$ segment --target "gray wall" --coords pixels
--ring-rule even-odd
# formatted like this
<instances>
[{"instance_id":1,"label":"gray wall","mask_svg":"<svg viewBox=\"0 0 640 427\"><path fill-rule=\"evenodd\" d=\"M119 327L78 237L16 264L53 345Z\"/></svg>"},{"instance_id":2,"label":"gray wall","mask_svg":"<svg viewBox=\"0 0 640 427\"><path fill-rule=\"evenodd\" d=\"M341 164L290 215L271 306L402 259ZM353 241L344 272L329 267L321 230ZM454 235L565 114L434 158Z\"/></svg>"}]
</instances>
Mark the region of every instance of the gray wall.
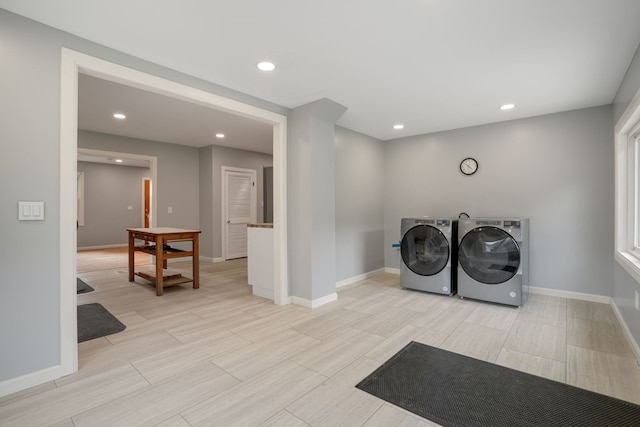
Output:
<instances>
[{"instance_id":1,"label":"gray wall","mask_svg":"<svg viewBox=\"0 0 640 427\"><path fill-rule=\"evenodd\" d=\"M335 130L336 184L336 280L341 281L384 267L384 209L383 205L384 169L384 144L380 141L362 134L337 126Z\"/></svg>"},{"instance_id":2,"label":"gray wall","mask_svg":"<svg viewBox=\"0 0 640 427\"><path fill-rule=\"evenodd\" d=\"M0 223L3 243L0 247L0 267L3 273L0 282L2 293L0 315L0 381L54 366L60 362L59 297L59 180L60 54L61 40L45 28L0 10L0 38L2 45L0 72L0 110L7 113L0 115L0 130L3 143L3 154L0 158L0 192L3 202L0 206ZM17 207L20 200L45 201L45 221L17 222Z\"/></svg>"},{"instance_id":3,"label":"gray wall","mask_svg":"<svg viewBox=\"0 0 640 427\"><path fill-rule=\"evenodd\" d=\"M288 233L289 277L291 297L312 301L336 295L336 187L335 122L347 108L326 98L294 108L289 116L287 133L288 137Z\"/></svg>"},{"instance_id":4,"label":"gray wall","mask_svg":"<svg viewBox=\"0 0 640 427\"><path fill-rule=\"evenodd\" d=\"M210 221L212 233L212 240L211 244L213 251L213 255L202 255L216 258L223 257L222 250L222 232L221 228L222 224L221 211L222 166L235 167L239 168L256 170L257 184L257 222L263 222L263 213L261 208L263 199L263 176L262 171L264 166L273 166L273 158L271 155L219 146L212 146L212 153L211 186L212 204L211 218L203 218L203 222Z\"/></svg>"},{"instance_id":5,"label":"gray wall","mask_svg":"<svg viewBox=\"0 0 640 427\"><path fill-rule=\"evenodd\" d=\"M208 146L199 149L199 213L201 221L200 226L201 233L199 243L200 255L204 257L213 258L214 249L213 238L213 231L214 227L212 218L214 209L213 200L213 146Z\"/></svg>"},{"instance_id":6,"label":"gray wall","mask_svg":"<svg viewBox=\"0 0 640 427\"><path fill-rule=\"evenodd\" d=\"M60 229L59 225L60 131L60 56L62 46L93 56L281 114L288 114L287 109L142 60L34 22L0 9L0 38L2 45L0 73L0 110L8 112L0 117L0 126L4 150L0 162L1 195L0 222L4 244L0 247L0 266L2 270L0 312L0 381L14 378L58 365L60 361L59 265ZM161 207L170 203L176 208L189 205L190 212L183 217L178 210L171 225L191 227L198 225L197 194L174 195L170 190L159 202ZM19 200L45 201L45 221L17 222L17 205ZM170 218L161 213L160 222L168 225ZM194 155L193 170L197 177L197 155ZM35 259L38 267L33 268ZM167 189L173 185L167 182Z\"/></svg>"},{"instance_id":7,"label":"gray wall","mask_svg":"<svg viewBox=\"0 0 640 427\"><path fill-rule=\"evenodd\" d=\"M78 227L77 240L78 248L87 247L123 244L128 243L126 228L143 226L142 219L142 212L143 178L151 176L149 168L83 162L78 162L78 172L84 172L84 193L85 221L84 226ZM128 206L132 206L132 210L128 210Z\"/></svg>"},{"instance_id":8,"label":"gray wall","mask_svg":"<svg viewBox=\"0 0 640 427\"><path fill-rule=\"evenodd\" d=\"M640 292L640 284L633 279L617 262L614 262L614 267L612 296L630 331L634 337L636 342L640 344L640 311L636 310L634 306L635 296L635 291ZM634 57L614 100L614 124L617 122L633 98L640 89L640 47Z\"/></svg>"},{"instance_id":9,"label":"gray wall","mask_svg":"<svg viewBox=\"0 0 640 427\"><path fill-rule=\"evenodd\" d=\"M78 147L83 148L153 156L157 157L157 182L152 184L154 189L153 193L157 200L157 225L162 227L199 228L199 152L197 148L178 145L86 131L78 131ZM168 207L172 207L173 214L168 213Z\"/></svg>"},{"instance_id":10,"label":"gray wall","mask_svg":"<svg viewBox=\"0 0 640 427\"><path fill-rule=\"evenodd\" d=\"M473 214L528 214L532 219L533 285L605 294L613 276L615 283L613 295L625 301L624 289L634 285L618 266L612 274L613 222L613 158L611 112L607 107L420 137L407 141L393 141L385 145L385 168L396 166L385 174L385 266L398 267L397 255L389 246L399 239L399 217L445 212L453 215L464 209ZM0 39L2 43L0 74L0 109L10 113L0 116L0 125L4 151L0 161L0 193L4 202L0 207L0 227L5 244L0 246L0 265L2 269L0 311L0 382L59 365L60 359L59 295L60 99L60 51L63 46L93 56L281 114L289 115L288 109L159 66L0 10ZM199 154L195 148L193 153L182 152L159 162L159 224L186 227L198 227L200 209L198 184L201 179ZM20 199L45 201L45 221L17 222L17 203ZM475 155L481 162L481 172L470 181L456 175L458 162L466 155ZM94 135L85 147L128 152L124 139L107 149L102 137ZM497 194L514 202L489 209L484 200ZM633 70L623 82L623 87L638 88L638 66L633 64ZM289 224L300 224L308 219L300 209L288 210ZM289 173L289 200L295 199L296 179L305 175ZM171 174L185 174L191 191L184 191ZM402 147L413 145L421 153L430 155L419 161ZM453 187L466 197L464 202L453 200L447 190ZM504 190L516 188L526 189L520 196L504 196ZM288 249L305 250L304 240L297 239ZM394 206L395 190L404 195L402 206ZM305 160L301 153L289 148L290 159ZM443 187L439 189L422 184L426 177ZM616 105L622 105L629 89L623 89ZM162 175L164 165L174 170L168 176ZM166 213L166 206L174 206L173 217ZM157 155L142 148L137 153ZM415 171L399 165L414 164ZM297 230L289 228L290 237ZM549 271L541 271L543 264Z\"/></svg>"},{"instance_id":11,"label":"gray wall","mask_svg":"<svg viewBox=\"0 0 640 427\"><path fill-rule=\"evenodd\" d=\"M202 256L213 258L222 257L221 226L221 166L229 166L257 170L257 221L262 222L263 214L261 208L263 183L262 168L273 164L272 155L218 146L212 146L197 148L117 136L86 131L79 131L78 147L153 156L158 157L158 183L154 185L158 200L158 226L201 229L200 250ZM130 202L137 210L133 217L140 219L140 189L137 185L138 191L134 197L135 202ZM112 243L88 243L83 237L82 244L88 246ZM172 207L173 213L168 214L168 207Z\"/></svg>"},{"instance_id":12,"label":"gray wall","mask_svg":"<svg viewBox=\"0 0 640 427\"><path fill-rule=\"evenodd\" d=\"M385 144L385 266L399 268L399 252L390 245L400 240L400 221L401 217L432 216L456 216L463 211L474 217L517 216L530 217L530 280L532 286L601 295L611 295L614 205L613 134L610 106L605 106L390 141ZM474 176L463 176L459 170L459 162L470 155L479 161L479 170Z\"/></svg>"},{"instance_id":13,"label":"gray wall","mask_svg":"<svg viewBox=\"0 0 640 427\"><path fill-rule=\"evenodd\" d=\"M615 125L640 88L640 44L626 73L613 101L613 120Z\"/></svg>"}]
</instances>

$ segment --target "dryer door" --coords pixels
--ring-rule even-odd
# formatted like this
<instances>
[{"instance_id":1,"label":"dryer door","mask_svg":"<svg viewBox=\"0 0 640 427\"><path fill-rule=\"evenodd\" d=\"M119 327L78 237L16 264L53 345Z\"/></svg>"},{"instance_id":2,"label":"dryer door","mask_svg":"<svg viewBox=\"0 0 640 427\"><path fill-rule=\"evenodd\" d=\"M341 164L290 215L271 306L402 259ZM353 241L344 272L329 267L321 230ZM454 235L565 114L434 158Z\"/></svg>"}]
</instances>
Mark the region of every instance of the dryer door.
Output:
<instances>
[{"instance_id":1,"label":"dryer door","mask_svg":"<svg viewBox=\"0 0 640 427\"><path fill-rule=\"evenodd\" d=\"M510 234L500 228L490 227L478 227L467 233L462 239L458 248L458 263L471 278L481 283L493 285L503 283L507 281L517 274L520 263L520 253L518 243Z\"/></svg>"},{"instance_id":2,"label":"dryer door","mask_svg":"<svg viewBox=\"0 0 640 427\"><path fill-rule=\"evenodd\" d=\"M401 254L404 264L412 271L417 274L424 276L431 276L437 274L444 269L449 260L449 244L444 234L438 229L429 225L417 225L406 232L403 237L401 243Z\"/></svg>"}]
</instances>

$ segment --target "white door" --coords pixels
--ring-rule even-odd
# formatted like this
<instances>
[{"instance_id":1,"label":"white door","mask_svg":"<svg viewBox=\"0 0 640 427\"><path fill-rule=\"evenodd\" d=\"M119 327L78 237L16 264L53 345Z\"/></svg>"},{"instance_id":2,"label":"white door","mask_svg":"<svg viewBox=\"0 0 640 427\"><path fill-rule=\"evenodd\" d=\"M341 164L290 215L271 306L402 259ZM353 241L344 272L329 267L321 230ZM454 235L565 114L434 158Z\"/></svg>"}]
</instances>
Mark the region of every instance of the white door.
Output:
<instances>
[{"instance_id":1,"label":"white door","mask_svg":"<svg viewBox=\"0 0 640 427\"><path fill-rule=\"evenodd\" d=\"M247 223L256 223L257 209L256 170L222 167L223 183L222 187L223 223L223 241L225 245L224 252L225 259L233 259L247 256Z\"/></svg>"}]
</instances>

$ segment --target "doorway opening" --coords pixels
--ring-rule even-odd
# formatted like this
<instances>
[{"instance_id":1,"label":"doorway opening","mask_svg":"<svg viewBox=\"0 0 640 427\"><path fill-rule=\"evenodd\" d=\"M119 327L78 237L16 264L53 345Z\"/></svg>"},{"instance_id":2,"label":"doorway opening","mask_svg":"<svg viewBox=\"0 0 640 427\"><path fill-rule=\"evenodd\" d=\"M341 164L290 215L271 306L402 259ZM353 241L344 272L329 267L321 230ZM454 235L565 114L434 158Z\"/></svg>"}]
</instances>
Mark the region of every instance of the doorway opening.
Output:
<instances>
[{"instance_id":1,"label":"doorway opening","mask_svg":"<svg viewBox=\"0 0 640 427\"><path fill-rule=\"evenodd\" d=\"M148 228L151 227L151 224L155 216L152 212L151 208L152 192L152 185L151 187L152 179L145 177L142 183L142 215L143 213L142 223L144 228Z\"/></svg>"},{"instance_id":2,"label":"doorway opening","mask_svg":"<svg viewBox=\"0 0 640 427\"><path fill-rule=\"evenodd\" d=\"M268 123L273 126L274 202L274 302L281 305L290 303L287 271L286 164L286 116L246 104L208 92L99 59L63 47L61 58L61 124L60 147L60 342L61 353L59 369L51 373L52 377L57 378L77 371L77 341L76 292L75 280L76 270L75 250L77 245L75 232L77 212L76 190L77 180L77 115L78 97L77 80L80 73L217 109Z\"/></svg>"},{"instance_id":3,"label":"doorway opening","mask_svg":"<svg viewBox=\"0 0 640 427\"><path fill-rule=\"evenodd\" d=\"M222 177L221 199L222 217L222 235L223 252L225 260L247 257L247 224L256 222L257 214L257 207L256 170L235 168L223 166L221 171Z\"/></svg>"}]
</instances>

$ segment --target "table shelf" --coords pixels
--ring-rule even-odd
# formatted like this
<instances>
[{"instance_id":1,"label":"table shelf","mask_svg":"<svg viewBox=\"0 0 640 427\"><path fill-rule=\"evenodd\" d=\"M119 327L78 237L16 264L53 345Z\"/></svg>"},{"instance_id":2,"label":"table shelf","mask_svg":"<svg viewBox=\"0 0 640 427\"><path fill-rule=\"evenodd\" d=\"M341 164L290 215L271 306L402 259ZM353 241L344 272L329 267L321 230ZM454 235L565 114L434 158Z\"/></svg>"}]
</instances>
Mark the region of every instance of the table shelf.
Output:
<instances>
[{"instance_id":1,"label":"table shelf","mask_svg":"<svg viewBox=\"0 0 640 427\"><path fill-rule=\"evenodd\" d=\"M180 272L173 270L163 269L162 274L162 284L163 288L191 282L193 282L193 279L182 275ZM140 277L152 283L154 285L158 284L157 283L156 273L155 269L143 269L136 272L135 271L135 275Z\"/></svg>"},{"instance_id":2,"label":"table shelf","mask_svg":"<svg viewBox=\"0 0 640 427\"><path fill-rule=\"evenodd\" d=\"M164 258L171 258L188 257L193 256L193 251L183 250L171 247L164 247L162 252ZM138 251L153 255L156 255L157 251L155 246L147 245L139 245L135 247L135 251Z\"/></svg>"},{"instance_id":3,"label":"table shelf","mask_svg":"<svg viewBox=\"0 0 640 427\"><path fill-rule=\"evenodd\" d=\"M164 287L177 285L192 282L194 290L199 288L199 235L202 231L196 230L189 230L165 227L157 227L155 228L133 228L127 229L129 236L129 281L134 282L134 276L138 276L155 284L157 296L162 296ZM184 277L179 273L169 274L167 268L167 259L192 257L192 264L193 278ZM156 256L156 264L152 271L146 270L134 272L135 254L138 251ZM184 250L171 247L168 242L190 241L192 245L192 250ZM144 245L135 245L135 239L146 241Z\"/></svg>"}]
</instances>

